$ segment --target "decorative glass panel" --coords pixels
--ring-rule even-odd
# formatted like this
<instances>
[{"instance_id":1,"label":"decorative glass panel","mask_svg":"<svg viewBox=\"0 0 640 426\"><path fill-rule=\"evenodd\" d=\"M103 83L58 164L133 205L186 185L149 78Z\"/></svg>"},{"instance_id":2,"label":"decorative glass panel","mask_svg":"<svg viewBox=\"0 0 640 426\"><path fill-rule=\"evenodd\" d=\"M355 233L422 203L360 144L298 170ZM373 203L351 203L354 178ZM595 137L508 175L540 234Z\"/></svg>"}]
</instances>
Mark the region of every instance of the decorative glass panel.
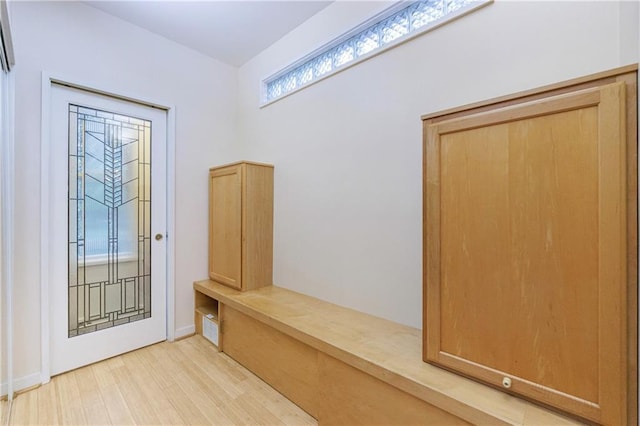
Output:
<instances>
[{"instance_id":1,"label":"decorative glass panel","mask_svg":"<svg viewBox=\"0 0 640 426\"><path fill-rule=\"evenodd\" d=\"M282 71L264 81L264 101L268 102L282 97L323 77L331 74L341 67L356 62L370 52L381 51L412 35L422 33L432 27L458 15L462 9L467 11L485 4L492 0L426 0L404 3L399 7L395 7L367 23L351 31L346 35L338 38Z\"/></svg>"},{"instance_id":2,"label":"decorative glass panel","mask_svg":"<svg viewBox=\"0 0 640 426\"><path fill-rule=\"evenodd\" d=\"M351 43L344 43L336 48L333 53L334 61L336 68L351 61L354 59L354 49Z\"/></svg>"},{"instance_id":3,"label":"decorative glass panel","mask_svg":"<svg viewBox=\"0 0 640 426\"><path fill-rule=\"evenodd\" d=\"M69 228L68 269L69 337L80 335L151 317L150 190L150 146L151 122L76 105L69 105Z\"/></svg>"},{"instance_id":4,"label":"decorative glass panel","mask_svg":"<svg viewBox=\"0 0 640 426\"><path fill-rule=\"evenodd\" d=\"M424 2L418 4L410 10L410 22L412 30L416 30L426 25L443 17L445 13L443 0L438 0L440 1Z\"/></svg>"},{"instance_id":5,"label":"decorative glass panel","mask_svg":"<svg viewBox=\"0 0 640 426\"><path fill-rule=\"evenodd\" d=\"M357 56L363 55L379 47L380 45L379 40L378 27L365 31L357 36L356 41L356 52Z\"/></svg>"},{"instance_id":6,"label":"decorative glass panel","mask_svg":"<svg viewBox=\"0 0 640 426\"><path fill-rule=\"evenodd\" d=\"M282 88L281 79L279 79L274 81L269 85L267 89L268 91L267 96L271 98L275 98L281 96L282 92Z\"/></svg>"},{"instance_id":7,"label":"decorative glass panel","mask_svg":"<svg viewBox=\"0 0 640 426\"><path fill-rule=\"evenodd\" d=\"M403 13L396 14L386 21L382 27L381 31L382 35L382 43L385 44L395 40L407 34L409 30L409 21L406 14L403 10Z\"/></svg>"},{"instance_id":8,"label":"decorative glass panel","mask_svg":"<svg viewBox=\"0 0 640 426\"><path fill-rule=\"evenodd\" d=\"M297 75L288 75L283 78L283 89L287 92L292 90L295 89L296 85L296 79Z\"/></svg>"},{"instance_id":9,"label":"decorative glass panel","mask_svg":"<svg viewBox=\"0 0 640 426\"><path fill-rule=\"evenodd\" d=\"M325 54L319 56L313 60L314 76L318 77L328 73L332 70L332 65L333 63L329 54Z\"/></svg>"},{"instance_id":10,"label":"decorative glass panel","mask_svg":"<svg viewBox=\"0 0 640 426\"><path fill-rule=\"evenodd\" d=\"M451 13L461 8L470 2L469 0L444 0L446 4L446 12L444 13Z\"/></svg>"},{"instance_id":11,"label":"decorative glass panel","mask_svg":"<svg viewBox=\"0 0 640 426\"><path fill-rule=\"evenodd\" d=\"M307 63L300 67L298 75L300 85L305 84L309 82L313 79L313 64L309 63Z\"/></svg>"}]
</instances>

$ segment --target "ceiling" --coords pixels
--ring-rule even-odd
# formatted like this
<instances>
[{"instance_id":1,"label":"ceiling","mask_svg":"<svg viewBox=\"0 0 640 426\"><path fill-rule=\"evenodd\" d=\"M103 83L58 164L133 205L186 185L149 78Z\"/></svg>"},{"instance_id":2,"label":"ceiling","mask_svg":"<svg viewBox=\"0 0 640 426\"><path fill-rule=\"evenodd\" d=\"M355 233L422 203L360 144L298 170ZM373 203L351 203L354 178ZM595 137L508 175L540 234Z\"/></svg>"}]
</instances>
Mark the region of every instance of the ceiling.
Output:
<instances>
[{"instance_id":1,"label":"ceiling","mask_svg":"<svg viewBox=\"0 0 640 426\"><path fill-rule=\"evenodd\" d=\"M331 1L246 1L242 0L230 1L147 0L103 1L90 0L85 3L112 15L198 51L206 55L236 67L241 66L256 55L331 3Z\"/></svg>"}]
</instances>

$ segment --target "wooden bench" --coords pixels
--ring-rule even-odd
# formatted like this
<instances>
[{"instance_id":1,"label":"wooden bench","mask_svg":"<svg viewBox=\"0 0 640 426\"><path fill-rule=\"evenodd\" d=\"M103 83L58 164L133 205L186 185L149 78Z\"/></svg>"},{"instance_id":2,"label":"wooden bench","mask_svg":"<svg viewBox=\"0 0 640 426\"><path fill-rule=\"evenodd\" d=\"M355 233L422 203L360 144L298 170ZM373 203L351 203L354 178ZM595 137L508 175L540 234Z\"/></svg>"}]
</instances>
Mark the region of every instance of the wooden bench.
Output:
<instances>
[{"instance_id":1,"label":"wooden bench","mask_svg":"<svg viewBox=\"0 0 640 426\"><path fill-rule=\"evenodd\" d=\"M576 420L423 362L421 358L422 334L420 330L342 307L275 286L240 292L208 280L195 282L196 308L208 303L217 304L220 321L220 349L260 377L318 420L321 425L342 424L415 425L492 424L536 425L581 424Z\"/></svg>"}]
</instances>

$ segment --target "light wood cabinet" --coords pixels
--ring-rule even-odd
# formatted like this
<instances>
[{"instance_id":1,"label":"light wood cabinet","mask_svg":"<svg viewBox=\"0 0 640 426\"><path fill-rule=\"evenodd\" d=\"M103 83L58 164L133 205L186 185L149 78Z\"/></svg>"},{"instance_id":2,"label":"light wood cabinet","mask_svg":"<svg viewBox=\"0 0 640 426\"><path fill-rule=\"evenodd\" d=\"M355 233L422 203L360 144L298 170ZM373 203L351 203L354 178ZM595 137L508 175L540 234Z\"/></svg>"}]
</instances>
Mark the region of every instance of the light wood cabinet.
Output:
<instances>
[{"instance_id":1,"label":"light wood cabinet","mask_svg":"<svg viewBox=\"0 0 640 426\"><path fill-rule=\"evenodd\" d=\"M637 397L637 247L637 128L636 73L634 67L475 106L424 117L424 296L424 360L598 423L616 425L634 423Z\"/></svg>"},{"instance_id":2,"label":"light wood cabinet","mask_svg":"<svg viewBox=\"0 0 640 426\"><path fill-rule=\"evenodd\" d=\"M273 166L247 162L240 162L210 169L209 176L209 275L212 280L240 290L248 290L272 285L273 241Z\"/></svg>"}]
</instances>

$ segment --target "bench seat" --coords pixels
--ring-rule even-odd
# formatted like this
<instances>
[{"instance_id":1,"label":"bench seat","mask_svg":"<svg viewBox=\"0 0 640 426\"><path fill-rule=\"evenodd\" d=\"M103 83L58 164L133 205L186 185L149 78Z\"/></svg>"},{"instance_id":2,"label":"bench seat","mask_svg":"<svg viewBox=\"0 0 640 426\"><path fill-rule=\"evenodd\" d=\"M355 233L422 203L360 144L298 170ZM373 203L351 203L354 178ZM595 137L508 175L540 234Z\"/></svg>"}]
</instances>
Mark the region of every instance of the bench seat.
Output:
<instances>
[{"instance_id":1,"label":"bench seat","mask_svg":"<svg viewBox=\"0 0 640 426\"><path fill-rule=\"evenodd\" d=\"M194 289L220 303L221 333L220 349L240 362L319 420L319 424L489 424L544 425L581 424L574 419L426 363L421 359L422 331L275 286L240 292L209 280L194 282Z\"/></svg>"}]
</instances>

